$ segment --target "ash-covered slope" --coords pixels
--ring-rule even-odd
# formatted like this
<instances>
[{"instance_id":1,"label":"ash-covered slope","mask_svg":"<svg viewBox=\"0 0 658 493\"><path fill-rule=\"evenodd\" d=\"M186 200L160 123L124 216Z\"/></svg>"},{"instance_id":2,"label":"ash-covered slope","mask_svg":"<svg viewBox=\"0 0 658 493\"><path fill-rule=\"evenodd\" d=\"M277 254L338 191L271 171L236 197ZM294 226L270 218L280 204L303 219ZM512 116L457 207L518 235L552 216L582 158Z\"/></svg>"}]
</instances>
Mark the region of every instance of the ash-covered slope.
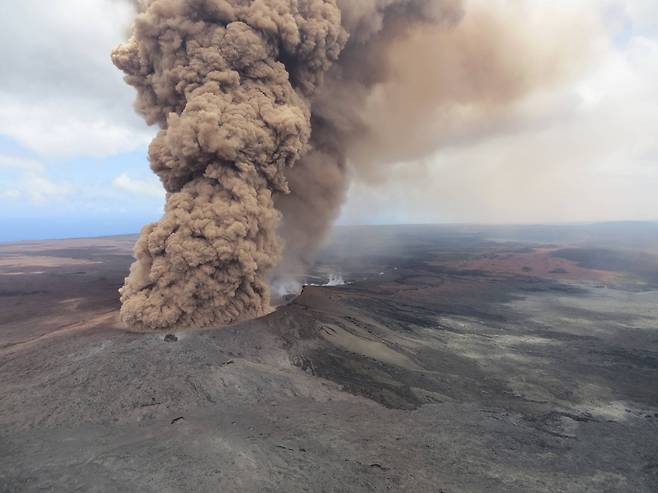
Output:
<instances>
[{"instance_id":1,"label":"ash-covered slope","mask_svg":"<svg viewBox=\"0 0 658 493\"><path fill-rule=\"evenodd\" d=\"M129 333L120 328L112 272L131 260L122 246L105 243L1 246L0 302L4 314L13 305L12 319L0 319L0 491L377 491L450 492L655 491L658 450L657 348L658 292L617 272L603 286L600 271L590 271L591 280L575 282L510 272L471 270L469 262L510 268L512 257L529 263L533 248L517 244L494 244L457 232L400 230L394 233L399 251L390 240L344 258L346 287L307 287L297 300L264 318L223 329L174 333L178 339L167 343L163 335ZM318 276L337 264L338 248L319 267ZM88 288L106 278L107 288ZM537 262L548 258L540 248ZM507 262L485 264L502 256Z\"/></svg>"}]
</instances>

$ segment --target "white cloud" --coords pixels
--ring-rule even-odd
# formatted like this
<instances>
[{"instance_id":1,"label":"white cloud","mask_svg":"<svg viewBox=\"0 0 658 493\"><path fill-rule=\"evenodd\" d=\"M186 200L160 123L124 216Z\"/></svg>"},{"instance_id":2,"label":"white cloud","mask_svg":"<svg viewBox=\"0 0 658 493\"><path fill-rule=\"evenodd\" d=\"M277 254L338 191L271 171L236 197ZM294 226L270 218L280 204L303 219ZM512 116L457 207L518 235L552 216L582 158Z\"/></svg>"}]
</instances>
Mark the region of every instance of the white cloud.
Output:
<instances>
[{"instance_id":1,"label":"white cloud","mask_svg":"<svg viewBox=\"0 0 658 493\"><path fill-rule=\"evenodd\" d=\"M26 147L46 157L68 157L78 155L104 156L134 149L149 141L153 133L132 110L134 91L123 82L121 74L110 62L111 49L126 37L126 31L133 14L129 0L22 0L18 2L7 2L0 17L0 40L3 74L0 80L0 133L10 136Z\"/></svg>"},{"instance_id":2,"label":"white cloud","mask_svg":"<svg viewBox=\"0 0 658 493\"><path fill-rule=\"evenodd\" d=\"M16 200L20 198L22 193L18 190L14 189L7 189L5 190L0 190L0 200Z\"/></svg>"},{"instance_id":3,"label":"white cloud","mask_svg":"<svg viewBox=\"0 0 658 493\"><path fill-rule=\"evenodd\" d=\"M45 176L46 168L40 162L16 156L0 155L0 170L6 171L2 174L10 184L0 183L0 200L16 202L21 201L25 198L35 204L42 205L54 200L63 198L73 193L73 187L65 182L54 182Z\"/></svg>"},{"instance_id":4,"label":"white cloud","mask_svg":"<svg viewBox=\"0 0 658 493\"><path fill-rule=\"evenodd\" d=\"M30 175L23 180L24 194L28 196L33 203L42 205L47 203L52 199L57 199L65 197L73 192L73 188L69 185L65 183L56 183L43 176L37 175Z\"/></svg>"},{"instance_id":5,"label":"white cloud","mask_svg":"<svg viewBox=\"0 0 658 493\"><path fill-rule=\"evenodd\" d=\"M655 30L658 24L658 2L655 0L627 0L623 2L627 12L636 28L641 31L648 30Z\"/></svg>"},{"instance_id":6,"label":"white cloud","mask_svg":"<svg viewBox=\"0 0 658 493\"><path fill-rule=\"evenodd\" d=\"M0 155L0 169L11 169L34 173L41 173L45 172L45 167L40 162L30 159L22 158L24 157L5 155Z\"/></svg>"},{"instance_id":7,"label":"white cloud","mask_svg":"<svg viewBox=\"0 0 658 493\"><path fill-rule=\"evenodd\" d=\"M27 148L45 157L71 157L81 155L99 157L117 154L126 151L130 151L146 145L152 138L152 132L148 129L141 129L139 122L133 126L124 122L113 119L112 115L104 114L102 107L91 111L80 111L75 100L63 100L48 102L15 101L13 97L0 93L0 132L11 137ZM126 106L130 111L131 106L128 102Z\"/></svg>"},{"instance_id":8,"label":"white cloud","mask_svg":"<svg viewBox=\"0 0 658 493\"><path fill-rule=\"evenodd\" d=\"M164 198L165 192L160 182L155 177L148 179L133 179L124 172L113 180L113 185L118 189L122 191L154 198Z\"/></svg>"}]
</instances>

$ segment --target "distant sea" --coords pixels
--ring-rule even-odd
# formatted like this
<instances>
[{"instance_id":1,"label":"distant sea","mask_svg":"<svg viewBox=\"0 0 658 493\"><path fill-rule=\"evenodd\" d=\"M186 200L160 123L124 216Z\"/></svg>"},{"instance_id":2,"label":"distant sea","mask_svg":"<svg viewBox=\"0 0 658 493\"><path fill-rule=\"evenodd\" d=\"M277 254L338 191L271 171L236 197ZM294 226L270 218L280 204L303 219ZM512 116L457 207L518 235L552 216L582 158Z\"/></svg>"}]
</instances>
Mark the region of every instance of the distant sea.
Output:
<instances>
[{"instance_id":1,"label":"distant sea","mask_svg":"<svg viewBox=\"0 0 658 493\"><path fill-rule=\"evenodd\" d=\"M0 243L12 242L24 240L38 240L76 238L83 238L129 234L135 234L139 232L143 225L153 221L153 218L119 218L113 217L69 218L55 217L33 218L8 218L0 217Z\"/></svg>"}]
</instances>

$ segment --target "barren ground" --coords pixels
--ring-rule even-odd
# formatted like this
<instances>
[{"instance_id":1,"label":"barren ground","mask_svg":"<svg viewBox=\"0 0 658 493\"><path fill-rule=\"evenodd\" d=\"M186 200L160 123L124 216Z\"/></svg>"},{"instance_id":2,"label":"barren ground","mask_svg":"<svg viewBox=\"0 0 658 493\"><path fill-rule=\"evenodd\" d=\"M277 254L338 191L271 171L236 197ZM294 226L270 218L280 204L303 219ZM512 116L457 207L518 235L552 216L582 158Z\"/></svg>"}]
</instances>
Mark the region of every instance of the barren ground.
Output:
<instances>
[{"instance_id":1,"label":"barren ground","mask_svg":"<svg viewBox=\"0 0 658 493\"><path fill-rule=\"evenodd\" d=\"M0 244L0 491L7 491L266 491L553 492L656 492L658 486L658 225L555 228L395 227L339 229L311 277L316 283L340 271L349 285L336 287L307 287L299 298L264 318L230 327L198 331L174 330L177 342L165 342L164 335L126 332L119 323L117 292L129 265L133 237Z\"/></svg>"}]
</instances>

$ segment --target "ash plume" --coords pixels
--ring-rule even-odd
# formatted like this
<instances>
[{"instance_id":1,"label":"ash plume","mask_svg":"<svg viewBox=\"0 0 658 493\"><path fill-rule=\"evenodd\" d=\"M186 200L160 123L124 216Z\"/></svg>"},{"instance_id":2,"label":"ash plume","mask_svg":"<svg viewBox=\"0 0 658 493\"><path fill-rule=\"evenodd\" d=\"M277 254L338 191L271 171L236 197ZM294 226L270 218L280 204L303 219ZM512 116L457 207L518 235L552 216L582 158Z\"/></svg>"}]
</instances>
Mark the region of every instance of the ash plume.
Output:
<instances>
[{"instance_id":1,"label":"ash plume","mask_svg":"<svg viewBox=\"0 0 658 493\"><path fill-rule=\"evenodd\" d=\"M356 180L378 185L391 181L413 194L414 182L422 183L425 176L418 162L443 147L467 144L508 126L523 99L571 76L583 66L592 27L590 20L553 13L542 18L529 15L524 2L462 2L458 0L336 0L342 14L342 23L350 37L337 62L332 65L313 98L311 152L305 155L295 167L285 172L291 187L291 194L276 197L276 205L283 213L282 237L287 241L283 260L275 272L275 278L301 274L313 263L315 253L338 216L350 183ZM402 180L400 167L392 168L396 163L410 163Z\"/></svg>"},{"instance_id":2,"label":"ash plume","mask_svg":"<svg viewBox=\"0 0 658 493\"><path fill-rule=\"evenodd\" d=\"M288 1L153 0L139 3L142 11L135 19L131 41L113 50L112 61L127 74L126 81L138 90L137 109L151 125L156 123L162 128L148 150L152 169L161 179L168 193L164 216L159 222L145 227L135 248L136 260L121 291L122 317L127 325L147 329L159 329L175 326L204 326L224 324L265 313L270 305L266 274L277 262L282 248L276 234L281 214L274 208L273 194L289 192L284 172L304 154L311 132L309 99L331 62L337 59L347 37L340 23L340 13L334 2L321 0Z\"/></svg>"},{"instance_id":3,"label":"ash plume","mask_svg":"<svg viewBox=\"0 0 658 493\"><path fill-rule=\"evenodd\" d=\"M198 327L225 324L261 315L270 310L268 283L306 269L340 210L352 176L385 175L385 163L420 157L434 150L461 120L449 125L444 122L459 109L469 108L468 117L477 121L537 87L561 68L542 65L522 49L509 53L507 28L484 16L468 16L459 0L136 0L138 11L130 40L113 51L112 60L138 92L136 107L148 123L161 127L149 150L150 165L168 191L164 218L144 228L135 248L136 260L121 291L122 317L128 326L154 330L178 326Z\"/></svg>"}]
</instances>

